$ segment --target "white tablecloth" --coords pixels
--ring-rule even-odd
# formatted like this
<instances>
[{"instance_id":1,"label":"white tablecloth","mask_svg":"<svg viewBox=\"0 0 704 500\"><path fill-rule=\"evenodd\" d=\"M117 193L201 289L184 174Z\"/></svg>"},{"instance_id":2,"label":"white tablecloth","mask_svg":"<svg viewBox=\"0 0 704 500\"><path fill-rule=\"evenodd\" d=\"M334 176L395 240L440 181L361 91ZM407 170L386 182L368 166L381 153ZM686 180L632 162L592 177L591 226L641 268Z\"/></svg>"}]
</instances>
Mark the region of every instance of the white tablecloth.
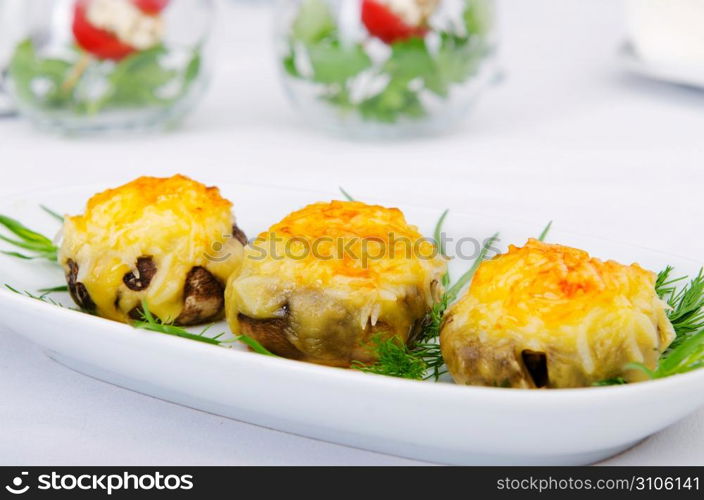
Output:
<instances>
[{"instance_id":1,"label":"white tablecloth","mask_svg":"<svg viewBox=\"0 0 704 500\"><path fill-rule=\"evenodd\" d=\"M0 121L0 194L32 189L77 184L115 185L141 174L185 173L207 182L263 183L330 190L341 184L358 196L434 206L458 207L531 222L538 227L553 218L561 226L700 259L704 256L701 190L704 178L704 93L648 81L625 73L614 54L623 40L623 23L619 2L612 0L504 0L501 7L503 39L502 60L508 76L501 86L489 92L464 127L440 137L390 143L345 141L302 126L282 94L271 49L270 8L247 3L225 5L220 15L220 66L207 99L179 131L150 137L67 139L38 133L19 120ZM0 464L407 464L415 462L281 433L179 407L81 376L50 361L34 346L0 327ZM614 464L704 464L704 411L699 412L607 463Z\"/></svg>"}]
</instances>

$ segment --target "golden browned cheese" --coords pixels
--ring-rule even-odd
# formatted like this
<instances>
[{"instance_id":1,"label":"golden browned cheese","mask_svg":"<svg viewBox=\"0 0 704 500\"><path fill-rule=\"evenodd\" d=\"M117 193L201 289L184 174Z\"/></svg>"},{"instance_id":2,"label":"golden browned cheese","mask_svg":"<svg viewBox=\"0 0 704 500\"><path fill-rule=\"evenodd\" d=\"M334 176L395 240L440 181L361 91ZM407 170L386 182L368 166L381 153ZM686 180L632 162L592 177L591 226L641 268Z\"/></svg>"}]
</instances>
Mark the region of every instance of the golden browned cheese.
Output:
<instances>
[{"instance_id":1,"label":"golden browned cheese","mask_svg":"<svg viewBox=\"0 0 704 500\"><path fill-rule=\"evenodd\" d=\"M151 311L162 320L190 324L213 319L223 314L222 301L226 280L240 267L244 246L233 237L232 203L221 197L218 188L205 186L184 176L178 175L170 178L143 177L118 188L97 194L89 200L84 215L66 216L59 259L66 272L72 294L79 304L106 318L121 321L138 318L142 300L146 300Z\"/></svg>"},{"instance_id":2,"label":"golden browned cheese","mask_svg":"<svg viewBox=\"0 0 704 500\"><path fill-rule=\"evenodd\" d=\"M481 264L466 295L449 310L441 331L441 348L450 372L457 383L522 388L548 387L559 388L588 386L603 379L622 376L631 381L639 380L641 376L638 370L623 370L628 362L640 362L653 369L660 355L674 339L674 331L666 315L666 305L655 293L655 275L635 264L628 266L612 261L603 262L578 249L531 240L522 248L511 246L508 252Z\"/></svg>"},{"instance_id":3,"label":"golden browned cheese","mask_svg":"<svg viewBox=\"0 0 704 500\"><path fill-rule=\"evenodd\" d=\"M333 201L311 205L291 214L262 234L246 251L242 271L230 280L226 293L226 310L229 323L233 332L250 334L278 355L330 365L347 366L354 360L366 362L375 359L369 344L372 336L395 337L406 343L416 332L439 291L438 282L446 269L445 259L439 256L433 243L424 239L415 227L408 225L400 210L356 202Z\"/></svg>"}]
</instances>

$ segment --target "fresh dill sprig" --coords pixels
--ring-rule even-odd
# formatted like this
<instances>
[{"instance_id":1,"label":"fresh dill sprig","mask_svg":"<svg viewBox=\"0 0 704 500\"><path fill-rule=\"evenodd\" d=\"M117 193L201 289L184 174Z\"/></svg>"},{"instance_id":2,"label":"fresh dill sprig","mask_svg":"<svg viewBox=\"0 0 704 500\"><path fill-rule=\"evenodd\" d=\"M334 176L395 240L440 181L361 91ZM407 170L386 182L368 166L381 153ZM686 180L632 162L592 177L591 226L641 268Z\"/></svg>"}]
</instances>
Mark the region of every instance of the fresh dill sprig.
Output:
<instances>
[{"instance_id":1,"label":"fresh dill sprig","mask_svg":"<svg viewBox=\"0 0 704 500\"><path fill-rule=\"evenodd\" d=\"M267 349L260 343L252 337L245 335L239 335L234 337L234 341L238 341L245 344L255 352L259 354L275 357L280 357Z\"/></svg>"},{"instance_id":2,"label":"fresh dill sprig","mask_svg":"<svg viewBox=\"0 0 704 500\"><path fill-rule=\"evenodd\" d=\"M690 280L682 287L678 289L677 284L687 280L688 276L672 277L673 266L668 266L659 273L656 282L656 291L661 299L665 300L669 306L668 317L676 333L676 338L666 351L662 355L655 370L651 370L640 363L630 363L627 368L641 370L651 378L662 378L677 374L685 373L699 368L704 367L704 270L700 270L696 277Z\"/></svg>"},{"instance_id":3,"label":"fresh dill sprig","mask_svg":"<svg viewBox=\"0 0 704 500\"><path fill-rule=\"evenodd\" d=\"M348 201L353 201L351 202L358 201L350 195L344 188L340 187L339 188L340 191L346 199Z\"/></svg>"},{"instance_id":4,"label":"fresh dill sprig","mask_svg":"<svg viewBox=\"0 0 704 500\"><path fill-rule=\"evenodd\" d=\"M544 242L551 230L553 223L551 220L543 230L538 238L539 241Z\"/></svg>"},{"instance_id":5,"label":"fresh dill sprig","mask_svg":"<svg viewBox=\"0 0 704 500\"><path fill-rule=\"evenodd\" d=\"M220 333L214 337L204 335L212 328L211 324L199 333L192 333L185 329L168 322L164 322L158 318L154 316L149 307L146 300L143 300L141 307L142 320L131 324L136 328L171 335L191 340L218 346L223 346L234 341L239 341L245 344L257 353L271 356L275 356L257 341L249 336L243 335L235 336L234 340L221 340L225 332Z\"/></svg>"},{"instance_id":6,"label":"fresh dill sprig","mask_svg":"<svg viewBox=\"0 0 704 500\"><path fill-rule=\"evenodd\" d=\"M671 275L674 268L669 265L659 273L658 273L655 286L656 293L660 298L664 300L675 292L677 288L677 284L687 278L686 277L672 278Z\"/></svg>"},{"instance_id":7,"label":"fresh dill sprig","mask_svg":"<svg viewBox=\"0 0 704 500\"><path fill-rule=\"evenodd\" d=\"M647 374L649 378L656 379L668 377L673 375L686 373L704 367L704 329L695 333L691 333L682 337L675 346L670 348L661 357L655 370L651 370L641 363L631 363L626 366L626 369L637 369Z\"/></svg>"},{"instance_id":8,"label":"fresh dill sprig","mask_svg":"<svg viewBox=\"0 0 704 500\"><path fill-rule=\"evenodd\" d=\"M352 367L363 372L368 373L418 380L423 379L428 369L426 362L412 351L406 345L396 338L385 339L380 335L376 335L371 340L373 349L378 359L376 363L368 365L358 361L353 362Z\"/></svg>"},{"instance_id":9,"label":"fresh dill sprig","mask_svg":"<svg viewBox=\"0 0 704 500\"><path fill-rule=\"evenodd\" d=\"M685 373L704 366L704 270L700 270L696 277L688 281L688 276L673 277L674 267L668 266L657 275L655 287L657 295L668 304L669 308L667 314L676 334L676 338L664 353L660 356L657 367L653 370L640 363L630 363L623 368L643 371L651 379L662 378L677 374ZM612 385L608 379L594 385ZM684 286L678 287L682 282L686 282Z\"/></svg>"},{"instance_id":10,"label":"fresh dill sprig","mask_svg":"<svg viewBox=\"0 0 704 500\"><path fill-rule=\"evenodd\" d=\"M57 258L58 248L51 239L35 231L28 228L18 221L4 215L0 215L0 225L4 227L19 239L14 239L0 234L0 240L1 240L25 251L24 252L8 251L0 251L0 253L25 260L44 259L48 260L52 262L57 262Z\"/></svg>"},{"instance_id":11,"label":"fresh dill sprig","mask_svg":"<svg viewBox=\"0 0 704 500\"><path fill-rule=\"evenodd\" d=\"M47 288L43 288L38 290L40 293L47 294L64 292L68 292L69 290L68 286L66 285L62 285L60 286Z\"/></svg>"},{"instance_id":12,"label":"fresh dill sprig","mask_svg":"<svg viewBox=\"0 0 704 500\"><path fill-rule=\"evenodd\" d=\"M627 384L627 381L622 377L615 377L611 378L599 381L593 383L592 386L601 386L622 385Z\"/></svg>"},{"instance_id":13,"label":"fresh dill sprig","mask_svg":"<svg viewBox=\"0 0 704 500\"><path fill-rule=\"evenodd\" d=\"M446 218L449 213L449 209L446 209L438 220L435 227L434 232L434 240L438 248L439 253L444 257L448 258L443 238L442 229ZM446 288L450 285L451 279L450 275L448 270L442 277L441 282L444 288Z\"/></svg>"},{"instance_id":14,"label":"fresh dill sprig","mask_svg":"<svg viewBox=\"0 0 704 500\"><path fill-rule=\"evenodd\" d=\"M154 332L166 334L214 345L221 345L222 343L219 339L225 333L222 333L213 338L203 335L211 328L208 327L196 335L182 328L174 325L167 322L163 322L154 316L150 310L146 300L142 300L141 312L142 320L133 322L132 325L136 328L142 329Z\"/></svg>"},{"instance_id":15,"label":"fresh dill sprig","mask_svg":"<svg viewBox=\"0 0 704 500\"><path fill-rule=\"evenodd\" d=\"M678 339L691 333L701 330L704 326L704 269L700 270L696 277L690 280L685 286L678 290L676 284L688 279L687 276L676 278L671 277L673 267L669 266L660 273L656 281L656 291L661 298L666 301L669 307L668 317L674 328Z\"/></svg>"},{"instance_id":16,"label":"fresh dill sprig","mask_svg":"<svg viewBox=\"0 0 704 500\"><path fill-rule=\"evenodd\" d=\"M498 241L499 237L499 233L495 233L492 237L485 241L483 246L479 254L468 271L463 274L450 289L446 292L450 298L449 303L454 302L466 285L470 282L480 265L487 257L494 243Z\"/></svg>"},{"instance_id":17,"label":"fresh dill sprig","mask_svg":"<svg viewBox=\"0 0 704 500\"><path fill-rule=\"evenodd\" d=\"M48 304L64 308L62 304L50 298L49 295L53 292L50 290L40 290L41 295L37 295L27 291L21 291L15 288L8 284L3 284L7 289L19 295L25 296Z\"/></svg>"},{"instance_id":18,"label":"fresh dill sprig","mask_svg":"<svg viewBox=\"0 0 704 500\"><path fill-rule=\"evenodd\" d=\"M384 339L379 337L372 339L373 349L378 359L374 364L353 363L352 367L365 372L417 380L430 379L438 380L446 371L445 364L439 344L439 337L443 319L450 304L456 300L463 289L471 280L479 266L486 258L492 246L498 239L498 233L485 241L482 249L470 268L457 281L454 285L449 286L450 280L448 273L443 277L443 284L446 289L440 299L433 306L423 322L422 332L416 342L410 347L400 343L397 338ZM434 234L435 240L440 247L441 254L445 256L445 251L440 242L443 224L448 214L447 209L441 216L436 225Z\"/></svg>"},{"instance_id":19,"label":"fresh dill sprig","mask_svg":"<svg viewBox=\"0 0 704 500\"><path fill-rule=\"evenodd\" d=\"M65 221L64 216L44 205L40 205L40 208L48 214L57 220L62 223Z\"/></svg>"},{"instance_id":20,"label":"fresh dill sprig","mask_svg":"<svg viewBox=\"0 0 704 500\"><path fill-rule=\"evenodd\" d=\"M455 284L445 291L438 302L434 304L427 318L422 332L419 339L420 342L429 342L439 337L441 325L446 311L450 304L456 300L462 290L473 277L481 263L485 260L492 245L499 237L498 233L486 241L480 253L469 270L460 277Z\"/></svg>"}]
</instances>

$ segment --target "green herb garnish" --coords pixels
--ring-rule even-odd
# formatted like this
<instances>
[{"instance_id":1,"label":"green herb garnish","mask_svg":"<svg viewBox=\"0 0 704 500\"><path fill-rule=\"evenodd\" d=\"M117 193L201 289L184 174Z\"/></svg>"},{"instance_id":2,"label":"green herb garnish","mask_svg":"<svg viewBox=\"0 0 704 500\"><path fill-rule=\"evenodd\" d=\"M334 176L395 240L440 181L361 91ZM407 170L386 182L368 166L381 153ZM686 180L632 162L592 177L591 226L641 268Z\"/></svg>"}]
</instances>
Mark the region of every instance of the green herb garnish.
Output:
<instances>
[{"instance_id":1,"label":"green herb garnish","mask_svg":"<svg viewBox=\"0 0 704 500\"><path fill-rule=\"evenodd\" d=\"M656 282L656 291L661 298L666 301L669 307L668 317L677 335L678 340L689 334L704 329L704 270L700 270L697 276L689 281L685 286L678 290L676 284L688 280L687 276L671 278L673 268L669 266L659 273Z\"/></svg>"},{"instance_id":2,"label":"green herb garnish","mask_svg":"<svg viewBox=\"0 0 704 500\"><path fill-rule=\"evenodd\" d=\"M686 373L704 366L704 271L700 270L697 276L680 288L676 285L688 281L688 276L672 277L673 267L668 266L658 274L655 287L656 292L661 299L666 301L670 309L667 314L676 334L676 338L668 348L661 356L655 370L650 369L641 363L629 363L623 368L643 371L651 379L662 378L677 374ZM608 379L594 385L612 385L611 381L616 379Z\"/></svg>"},{"instance_id":3,"label":"green herb garnish","mask_svg":"<svg viewBox=\"0 0 704 500\"><path fill-rule=\"evenodd\" d=\"M175 336L186 339L218 346L223 346L234 341L240 341L248 346L257 353L272 356L276 356L269 351L253 338L245 335L235 336L234 340L221 340L225 332L220 333L214 337L210 337L205 335L212 327L212 325L208 326L199 333L192 333L185 329L169 322L165 322L154 316L150 310L146 300L142 300L141 309L142 320L132 323L133 327L154 332Z\"/></svg>"},{"instance_id":4,"label":"green herb garnish","mask_svg":"<svg viewBox=\"0 0 704 500\"><path fill-rule=\"evenodd\" d=\"M44 259L48 260L52 262L57 262L57 258L58 248L51 239L25 226L15 219L0 214L0 226L4 227L13 234L16 238L11 238L0 234L0 240L10 244L22 250L22 252L12 251L0 251L0 253L25 260Z\"/></svg>"},{"instance_id":5,"label":"green herb garnish","mask_svg":"<svg viewBox=\"0 0 704 500\"><path fill-rule=\"evenodd\" d=\"M656 379L668 377L673 375L686 373L704 367L704 330L695 333L691 333L680 338L674 347L669 348L661 357L655 370L651 370L641 363L630 363L624 368L639 370L647 374L649 378Z\"/></svg>"},{"instance_id":6,"label":"green herb garnish","mask_svg":"<svg viewBox=\"0 0 704 500\"><path fill-rule=\"evenodd\" d=\"M622 377L612 377L614 378L607 379L593 383L592 385L596 387L598 386L602 386L621 385L627 384L627 381Z\"/></svg>"},{"instance_id":7,"label":"green herb garnish","mask_svg":"<svg viewBox=\"0 0 704 500\"><path fill-rule=\"evenodd\" d=\"M57 220L62 223L64 222L64 216L44 205L40 205L40 208L48 214Z\"/></svg>"},{"instance_id":8,"label":"green herb garnish","mask_svg":"<svg viewBox=\"0 0 704 500\"><path fill-rule=\"evenodd\" d=\"M471 280L479 266L486 258L492 246L498 239L497 233L485 242L480 253L469 270L462 275L455 283L444 292L439 301L435 303L423 323L423 327L418 339L410 346L402 345L397 338L384 339L379 336L372 339L372 348L378 359L374 364L368 365L361 363L354 363L352 367L369 373L419 380L428 379L438 380L446 371L439 343L439 337L443 319L449 305L456 300L463 289ZM448 214L447 209L441 216L436 225L434 233L441 254L446 255L441 243L442 228ZM450 283L449 272L443 278L443 283Z\"/></svg>"},{"instance_id":9,"label":"green herb garnish","mask_svg":"<svg viewBox=\"0 0 704 500\"><path fill-rule=\"evenodd\" d=\"M449 213L449 209L446 209L441 216L437 222L435 227L434 234L434 239L437 246L439 252L443 257L448 258L443 238L442 228L444 224L446 218ZM450 284L451 280L450 275L448 270L443 276L441 282L444 288L447 288Z\"/></svg>"},{"instance_id":10,"label":"green herb garnish","mask_svg":"<svg viewBox=\"0 0 704 500\"><path fill-rule=\"evenodd\" d=\"M339 189L342 194L346 199L347 201L351 201L352 202L356 201L346 190L341 187L339 187Z\"/></svg>"},{"instance_id":11,"label":"green herb garnish","mask_svg":"<svg viewBox=\"0 0 704 500\"><path fill-rule=\"evenodd\" d=\"M374 374L419 380L423 379L427 373L428 367L424 359L396 338L384 339L380 334L372 338L372 349L378 358L377 362L371 365L367 365L358 361L353 362L352 367L361 371Z\"/></svg>"},{"instance_id":12,"label":"green herb garnish","mask_svg":"<svg viewBox=\"0 0 704 500\"><path fill-rule=\"evenodd\" d=\"M63 308L66 308L62 304L50 298L49 295L58 290L52 289L48 289L40 290L40 296L27 291L21 291L13 287L8 284L4 284L6 288L14 293L46 303ZM72 310L80 310L76 308Z\"/></svg>"},{"instance_id":13,"label":"green herb garnish","mask_svg":"<svg viewBox=\"0 0 704 500\"><path fill-rule=\"evenodd\" d=\"M539 241L544 242L551 230L553 223L551 220L543 230L538 238Z\"/></svg>"},{"instance_id":14,"label":"green herb garnish","mask_svg":"<svg viewBox=\"0 0 704 500\"><path fill-rule=\"evenodd\" d=\"M69 292L69 289L67 285L60 285L60 286L45 288L39 289L39 292L45 294L58 293L65 292Z\"/></svg>"}]
</instances>

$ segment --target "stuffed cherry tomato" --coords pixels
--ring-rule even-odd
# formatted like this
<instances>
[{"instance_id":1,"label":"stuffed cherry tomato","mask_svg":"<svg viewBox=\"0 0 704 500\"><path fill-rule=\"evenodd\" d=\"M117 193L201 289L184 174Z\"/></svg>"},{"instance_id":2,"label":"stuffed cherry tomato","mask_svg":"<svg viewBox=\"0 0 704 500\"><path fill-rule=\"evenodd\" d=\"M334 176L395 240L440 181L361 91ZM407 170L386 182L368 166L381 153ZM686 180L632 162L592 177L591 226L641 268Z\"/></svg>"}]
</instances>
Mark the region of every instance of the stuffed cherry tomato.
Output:
<instances>
[{"instance_id":1,"label":"stuffed cherry tomato","mask_svg":"<svg viewBox=\"0 0 704 500\"><path fill-rule=\"evenodd\" d=\"M437 7L439 0L363 0L362 7L362 20L369 33L388 44L416 37L424 37L428 30L427 21Z\"/></svg>"},{"instance_id":2,"label":"stuffed cherry tomato","mask_svg":"<svg viewBox=\"0 0 704 500\"><path fill-rule=\"evenodd\" d=\"M164 33L164 24L160 14L168 4L168 0L78 0L74 7L73 33L77 44L87 52L100 59L119 60L137 51L148 49L160 43Z\"/></svg>"}]
</instances>

